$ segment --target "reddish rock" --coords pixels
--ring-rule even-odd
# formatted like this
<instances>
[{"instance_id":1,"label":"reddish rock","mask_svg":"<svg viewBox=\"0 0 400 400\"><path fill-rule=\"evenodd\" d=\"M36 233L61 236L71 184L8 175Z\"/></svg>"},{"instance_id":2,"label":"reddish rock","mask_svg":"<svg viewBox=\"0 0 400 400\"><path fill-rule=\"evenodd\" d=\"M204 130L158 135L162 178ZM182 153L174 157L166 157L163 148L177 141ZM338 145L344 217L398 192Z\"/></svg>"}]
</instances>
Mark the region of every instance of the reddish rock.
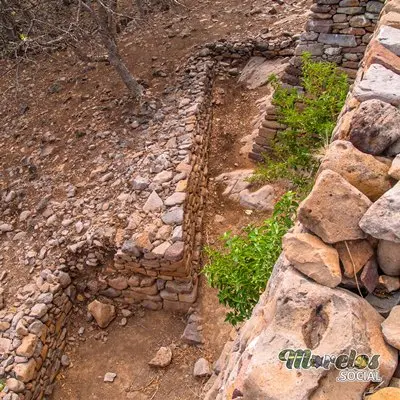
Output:
<instances>
[{"instance_id":1,"label":"reddish rock","mask_svg":"<svg viewBox=\"0 0 400 400\"><path fill-rule=\"evenodd\" d=\"M366 238L366 234L358 227L360 220L372 203L366 196L349 183L341 176L335 172L328 170L324 170L317 178L314 188L305 200L301 203L298 213L298 219L305 227L318 236L326 243L335 243L347 240L354 240Z\"/></svg>"}]
</instances>

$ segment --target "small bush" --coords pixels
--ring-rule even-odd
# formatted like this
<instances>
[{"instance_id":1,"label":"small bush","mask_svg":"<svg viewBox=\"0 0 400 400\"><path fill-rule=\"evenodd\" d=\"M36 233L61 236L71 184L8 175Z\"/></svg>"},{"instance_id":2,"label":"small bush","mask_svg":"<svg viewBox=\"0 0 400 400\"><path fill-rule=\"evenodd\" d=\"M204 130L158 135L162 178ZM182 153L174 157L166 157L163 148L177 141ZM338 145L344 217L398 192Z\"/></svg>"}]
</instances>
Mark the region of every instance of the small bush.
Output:
<instances>
[{"instance_id":1,"label":"small bush","mask_svg":"<svg viewBox=\"0 0 400 400\"><path fill-rule=\"evenodd\" d=\"M274 265L282 250L281 243L282 237L293 224L296 210L298 205L293 192L287 192L275 206L272 217L268 219L259 227L251 226L245 227L242 235L232 235L229 231L222 236L223 250L207 247L206 250L209 260L203 271L211 286L219 290L218 297L221 303L228 306L233 310L226 315L226 320L234 325L248 318L259 299L260 294L264 291Z\"/></svg>"},{"instance_id":2,"label":"small bush","mask_svg":"<svg viewBox=\"0 0 400 400\"><path fill-rule=\"evenodd\" d=\"M300 190L307 186L312 179L319 165L319 161L315 154L322 147L328 143L338 116L345 101L349 87L346 74L339 72L335 64L327 62L313 62L309 54L304 54L303 58L302 73L303 71L302 84L304 91L282 88L275 76L270 79L275 89L273 103L278 109L278 121L287 126L286 130L279 132L276 138L270 155L265 155L265 162L260 164L250 180L257 182L270 182L282 178L290 181Z\"/></svg>"}]
</instances>

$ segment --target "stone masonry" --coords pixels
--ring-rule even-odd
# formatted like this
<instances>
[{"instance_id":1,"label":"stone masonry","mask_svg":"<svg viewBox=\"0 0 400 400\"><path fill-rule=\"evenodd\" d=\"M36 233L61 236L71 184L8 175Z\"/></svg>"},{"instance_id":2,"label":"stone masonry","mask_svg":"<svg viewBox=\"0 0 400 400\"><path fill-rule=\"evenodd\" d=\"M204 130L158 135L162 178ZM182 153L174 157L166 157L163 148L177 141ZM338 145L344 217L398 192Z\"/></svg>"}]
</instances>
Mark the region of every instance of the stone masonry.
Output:
<instances>
[{"instance_id":1,"label":"stone masonry","mask_svg":"<svg viewBox=\"0 0 400 400\"><path fill-rule=\"evenodd\" d=\"M364 21L364 28L372 26L377 14L381 13L375 32L369 37L366 52L333 134L333 139L322 161L314 187L298 208L298 224L284 237L282 254L276 265L267 287L251 317L239 331L236 339L229 341L215 367L205 398L209 400L243 399L316 400L341 398L345 400L378 399L400 399L398 360L400 347L400 327L398 321L400 310L400 117L398 106L400 102L400 1L394 0L388 1L382 11L380 2L341 1L338 6L334 1L319 1L312 9L321 16L312 20L308 27L317 28L324 39L336 34L333 29L348 29L340 21ZM314 354L347 354L352 348L360 354L380 354L378 370L383 381L378 385L368 381L348 383L336 381L338 370L315 368L299 371L286 369L277 356L286 348L299 349L312 349ZM322 18L332 3L335 11L332 20ZM353 44L359 46L359 37Z\"/></svg>"}]
</instances>

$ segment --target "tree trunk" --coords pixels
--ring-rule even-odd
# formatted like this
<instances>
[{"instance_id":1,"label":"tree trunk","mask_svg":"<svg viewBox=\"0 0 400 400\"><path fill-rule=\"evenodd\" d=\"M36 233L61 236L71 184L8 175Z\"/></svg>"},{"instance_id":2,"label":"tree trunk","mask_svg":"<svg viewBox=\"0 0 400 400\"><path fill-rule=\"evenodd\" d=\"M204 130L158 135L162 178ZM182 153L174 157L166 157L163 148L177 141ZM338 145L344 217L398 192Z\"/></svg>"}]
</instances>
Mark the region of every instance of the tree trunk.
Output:
<instances>
[{"instance_id":1,"label":"tree trunk","mask_svg":"<svg viewBox=\"0 0 400 400\"><path fill-rule=\"evenodd\" d=\"M142 87L132 75L123 61L120 55L117 47L114 40L109 36L105 36L107 37L103 37L103 42L108 51L108 55L110 63L115 69L124 83L133 98L138 101L141 99L142 91Z\"/></svg>"},{"instance_id":2,"label":"tree trunk","mask_svg":"<svg viewBox=\"0 0 400 400\"><path fill-rule=\"evenodd\" d=\"M91 14L93 19L99 28L99 30L102 42L108 53L108 58L110 63L114 68L128 89L130 94L136 101L140 101L142 93L142 87L129 71L120 54L108 22L109 21L108 17L109 13L107 11L102 5L98 3L99 8L98 13L93 9L88 0L81 0L81 2ZM116 7L116 0L114 4Z\"/></svg>"}]
</instances>

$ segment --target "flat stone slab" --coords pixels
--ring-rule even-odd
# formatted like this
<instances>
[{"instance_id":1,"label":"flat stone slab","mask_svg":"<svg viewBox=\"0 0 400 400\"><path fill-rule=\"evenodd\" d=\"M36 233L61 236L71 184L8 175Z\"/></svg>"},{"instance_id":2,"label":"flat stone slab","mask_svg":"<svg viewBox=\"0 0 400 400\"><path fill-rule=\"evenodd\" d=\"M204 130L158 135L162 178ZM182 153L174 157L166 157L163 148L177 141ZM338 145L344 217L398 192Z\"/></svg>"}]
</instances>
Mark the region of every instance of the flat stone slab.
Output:
<instances>
[{"instance_id":1,"label":"flat stone slab","mask_svg":"<svg viewBox=\"0 0 400 400\"><path fill-rule=\"evenodd\" d=\"M275 60L267 60L263 57L252 57L248 62L242 72L239 78L239 83L243 83L248 89L254 89L258 87L262 86L266 84L269 76L273 74L279 75L285 68L287 64L281 62L283 61L279 59Z\"/></svg>"},{"instance_id":2,"label":"flat stone slab","mask_svg":"<svg viewBox=\"0 0 400 400\"><path fill-rule=\"evenodd\" d=\"M380 29L376 38L382 45L398 56L400 56L400 29L385 25L380 27Z\"/></svg>"},{"instance_id":3,"label":"flat stone slab","mask_svg":"<svg viewBox=\"0 0 400 400\"><path fill-rule=\"evenodd\" d=\"M363 80L354 88L354 96L361 102L372 99L378 99L394 105L400 105L400 76L381 65L377 64L372 64L365 74Z\"/></svg>"}]
</instances>

